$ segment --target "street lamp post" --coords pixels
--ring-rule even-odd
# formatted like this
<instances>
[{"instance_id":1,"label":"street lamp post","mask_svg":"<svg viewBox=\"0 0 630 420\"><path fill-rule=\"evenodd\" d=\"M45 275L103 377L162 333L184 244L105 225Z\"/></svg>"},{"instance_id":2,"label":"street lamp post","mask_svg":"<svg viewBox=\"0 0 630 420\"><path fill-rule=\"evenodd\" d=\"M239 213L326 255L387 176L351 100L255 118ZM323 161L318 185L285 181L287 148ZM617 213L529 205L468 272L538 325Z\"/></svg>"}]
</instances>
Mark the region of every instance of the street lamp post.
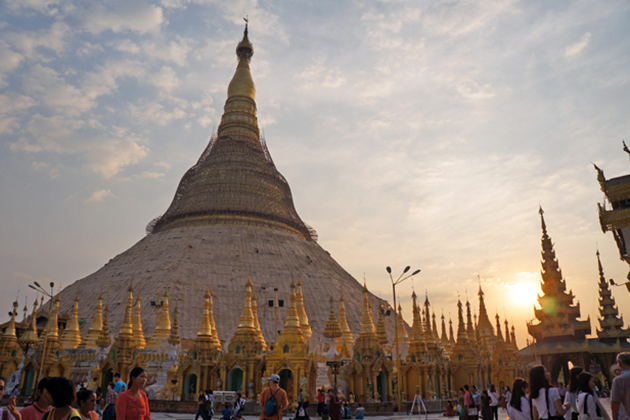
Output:
<instances>
[{"instance_id":1,"label":"street lamp post","mask_svg":"<svg viewBox=\"0 0 630 420\"><path fill-rule=\"evenodd\" d=\"M342 359L341 360L334 361L336 360L328 361L327 360L326 365L330 367L334 378L334 393L337 394L337 376L340 372L341 367L346 364L346 360Z\"/></svg>"},{"instance_id":2,"label":"street lamp post","mask_svg":"<svg viewBox=\"0 0 630 420\"><path fill-rule=\"evenodd\" d=\"M49 307L48 320L46 326L44 330L44 341L39 371L35 384L38 383L42 376L44 365L46 361L46 353L48 333L50 328L50 320L52 312L54 293L54 288L55 284L51 281L49 284L50 288L50 292L46 291L36 280L33 284L29 284L28 287L40 293L49 298ZM36 314L32 315L36 317Z\"/></svg>"},{"instance_id":3,"label":"street lamp post","mask_svg":"<svg viewBox=\"0 0 630 420\"><path fill-rule=\"evenodd\" d=\"M401 373L400 368L399 340L398 331L398 317L397 314L394 318L395 326L395 340L396 362L396 372L397 370L396 379L397 381L396 392L398 411L401 412L401 401L400 392L401 384L400 377ZM389 275L392 284L394 309L394 313L396 314L397 303L396 300L396 286L402 282L422 271L419 269L414 271L413 273L403 277L410 269L412 267L407 266L396 280L393 279L391 267L387 266L386 270Z\"/></svg>"}]
</instances>

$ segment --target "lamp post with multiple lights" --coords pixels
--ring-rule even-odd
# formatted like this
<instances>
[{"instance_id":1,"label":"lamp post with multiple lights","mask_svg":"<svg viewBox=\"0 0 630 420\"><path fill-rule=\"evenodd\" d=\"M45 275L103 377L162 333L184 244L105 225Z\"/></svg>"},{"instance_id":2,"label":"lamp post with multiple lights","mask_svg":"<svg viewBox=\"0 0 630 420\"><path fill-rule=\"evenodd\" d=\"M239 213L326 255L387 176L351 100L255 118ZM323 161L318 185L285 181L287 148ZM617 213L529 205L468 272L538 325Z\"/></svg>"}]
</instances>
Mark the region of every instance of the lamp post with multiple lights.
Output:
<instances>
[{"instance_id":1,"label":"lamp post with multiple lights","mask_svg":"<svg viewBox=\"0 0 630 420\"><path fill-rule=\"evenodd\" d=\"M401 412L400 381L400 360L399 347L398 324L398 316L394 316L395 328L395 340L396 362L396 388L398 412ZM394 280L391 267L387 266L386 270L389 275L392 284L394 309L394 314L397 307L396 294L396 286L402 282L422 271L420 269L416 270L412 273L406 276L404 275L411 269L410 265L405 268L398 278Z\"/></svg>"},{"instance_id":2,"label":"lamp post with multiple lights","mask_svg":"<svg viewBox=\"0 0 630 420\"><path fill-rule=\"evenodd\" d=\"M55 285L52 281L49 283L50 289L50 293L45 289L36 281L34 281L33 284L29 284L28 287L40 293L49 298L49 310L47 323L43 333L44 333L44 341L40 364L39 372L35 384L37 384L41 378L46 360L46 352L48 335L50 328L50 321L52 312L54 293L54 289ZM32 315L36 317L36 314Z\"/></svg>"}]
</instances>

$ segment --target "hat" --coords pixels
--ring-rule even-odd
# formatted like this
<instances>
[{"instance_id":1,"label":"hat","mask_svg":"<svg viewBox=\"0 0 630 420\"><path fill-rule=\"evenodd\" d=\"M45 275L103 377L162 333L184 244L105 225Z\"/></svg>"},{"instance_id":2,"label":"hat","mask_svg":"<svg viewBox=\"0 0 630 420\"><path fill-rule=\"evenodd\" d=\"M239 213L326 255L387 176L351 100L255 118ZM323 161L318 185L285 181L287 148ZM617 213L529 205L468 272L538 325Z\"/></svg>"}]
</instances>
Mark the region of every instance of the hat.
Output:
<instances>
[{"instance_id":1,"label":"hat","mask_svg":"<svg viewBox=\"0 0 630 420\"><path fill-rule=\"evenodd\" d=\"M280 378L279 375L275 374L273 374L270 376L270 380L275 382L279 382Z\"/></svg>"}]
</instances>

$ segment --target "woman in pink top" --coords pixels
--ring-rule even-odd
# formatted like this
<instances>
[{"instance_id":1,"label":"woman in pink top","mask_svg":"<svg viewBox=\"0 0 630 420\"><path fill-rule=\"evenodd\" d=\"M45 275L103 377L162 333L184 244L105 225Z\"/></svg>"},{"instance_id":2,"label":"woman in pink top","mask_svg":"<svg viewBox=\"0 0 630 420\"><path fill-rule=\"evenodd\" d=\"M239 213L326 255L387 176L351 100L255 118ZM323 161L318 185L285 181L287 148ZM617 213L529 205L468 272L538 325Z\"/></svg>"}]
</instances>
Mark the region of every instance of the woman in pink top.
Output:
<instances>
[{"instance_id":1,"label":"woman in pink top","mask_svg":"<svg viewBox=\"0 0 630 420\"><path fill-rule=\"evenodd\" d=\"M128 384L127 390L118 395L116 402L116 420L151 420L149 408L148 398L142 389L146 384L148 377L146 371L139 367L135 367L130 374L130 380Z\"/></svg>"},{"instance_id":2,"label":"woman in pink top","mask_svg":"<svg viewBox=\"0 0 630 420\"><path fill-rule=\"evenodd\" d=\"M48 377L43 377L40 381L33 397L33 403L19 411L23 420L41 420L43 414L49 410L52 402L51 398L45 389L45 387L49 379Z\"/></svg>"}]
</instances>

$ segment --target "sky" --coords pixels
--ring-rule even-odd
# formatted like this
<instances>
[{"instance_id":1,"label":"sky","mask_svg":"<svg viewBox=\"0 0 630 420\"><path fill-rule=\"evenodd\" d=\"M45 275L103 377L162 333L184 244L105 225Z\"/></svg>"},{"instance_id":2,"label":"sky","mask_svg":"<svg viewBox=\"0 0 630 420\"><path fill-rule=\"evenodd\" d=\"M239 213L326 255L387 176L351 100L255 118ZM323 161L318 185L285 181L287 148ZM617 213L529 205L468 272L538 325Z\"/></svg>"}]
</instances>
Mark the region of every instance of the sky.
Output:
<instances>
[{"instance_id":1,"label":"sky","mask_svg":"<svg viewBox=\"0 0 630 420\"><path fill-rule=\"evenodd\" d=\"M33 291L26 286L34 281L67 285L93 272L144 237L146 224L166 210L185 171L195 163L220 121L228 84L236 65L235 48L243 33L243 15L249 18L249 37L255 48L251 69L256 86L259 123L276 166L290 184L298 214L318 232L320 245L356 278L381 297L391 300L391 285L385 266L398 273L407 265L422 272L396 288L406 320L411 321L411 292L427 293L438 315L452 316L456 326L458 295L478 308L477 291L480 280L492 318L496 312L516 325L519 346L527 340L525 323L534 317L533 307L540 280L540 204L566 281L595 331L597 314L597 248L607 277L623 282L629 266L621 261L611 233L601 232L596 205L604 200L592 162L602 168L608 178L630 173L628 155L622 151L622 139L629 134L630 62L630 4L626 1L335 1L177 0L147 1L3 0L0 4L0 301L3 322L15 297L32 308ZM630 294L623 287L612 290L626 321L630 319Z\"/></svg>"}]
</instances>

